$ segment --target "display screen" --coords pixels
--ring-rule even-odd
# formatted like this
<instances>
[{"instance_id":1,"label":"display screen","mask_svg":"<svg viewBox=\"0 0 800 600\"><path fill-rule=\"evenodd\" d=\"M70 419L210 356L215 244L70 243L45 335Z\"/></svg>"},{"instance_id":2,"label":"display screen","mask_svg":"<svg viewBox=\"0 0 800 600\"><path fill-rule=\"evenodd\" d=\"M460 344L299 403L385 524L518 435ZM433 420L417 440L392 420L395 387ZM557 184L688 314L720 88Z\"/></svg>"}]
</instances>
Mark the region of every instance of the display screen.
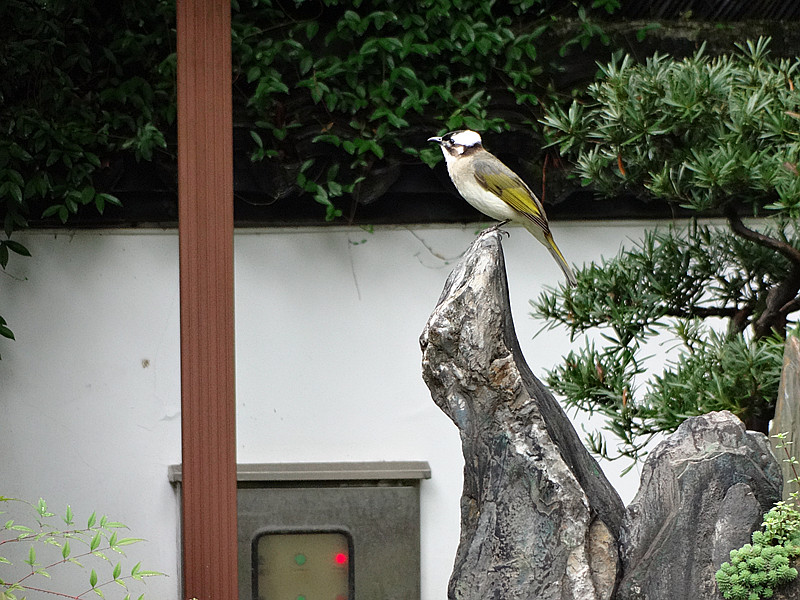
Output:
<instances>
[{"instance_id":1,"label":"display screen","mask_svg":"<svg viewBox=\"0 0 800 600\"><path fill-rule=\"evenodd\" d=\"M282 532L259 534L253 544L255 573L254 578L256 597L260 600L352 600L351 572L352 568L352 547L349 536L343 532Z\"/></svg>"}]
</instances>

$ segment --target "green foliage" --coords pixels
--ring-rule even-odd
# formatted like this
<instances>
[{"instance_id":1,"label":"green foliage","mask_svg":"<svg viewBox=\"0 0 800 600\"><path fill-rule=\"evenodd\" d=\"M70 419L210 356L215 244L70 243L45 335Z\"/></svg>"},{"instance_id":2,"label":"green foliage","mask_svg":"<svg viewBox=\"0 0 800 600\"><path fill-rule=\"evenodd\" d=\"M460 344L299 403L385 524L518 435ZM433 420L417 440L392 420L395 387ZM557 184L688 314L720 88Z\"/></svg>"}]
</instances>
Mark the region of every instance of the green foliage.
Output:
<instances>
[{"instance_id":1,"label":"green foliage","mask_svg":"<svg viewBox=\"0 0 800 600\"><path fill-rule=\"evenodd\" d=\"M782 361L782 341L800 304L800 239L797 228L800 187L797 164L800 153L800 96L792 84L800 61L770 60L767 39L741 45L737 54L709 59L702 51L682 61L657 55L638 65L627 56L602 68L602 77L588 88L589 101L575 101L567 110L553 105L543 121L553 142L573 163L582 182L605 195L631 192L682 206L697 214L712 209L724 212L730 229L697 225L650 232L634 248L581 270L578 289L549 289L534 302L534 316L548 320L548 327L565 327L572 337L585 336L583 348L573 351L549 375L549 383L575 407L606 416L606 429L619 439L619 445L610 449L601 432L590 433L589 444L600 455L638 458L654 433L673 431L686 417L724 408L735 413L752 429L765 431L773 413ZM646 360L654 338L668 339L668 363L661 374ZM745 224L738 212L769 214L755 229Z\"/></svg>"},{"instance_id":2,"label":"green foliage","mask_svg":"<svg viewBox=\"0 0 800 600\"><path fill-rule=\"evenodd\" d=\"M789 447L793 445L793 441L788 440L789 434L785 432L780 432L770 436L776 439L774 446L776 451L782 450L785 456L783 462L788 464L794 477L784 481L784 496L786 493L787 489L792 489L787 486L793 486L794 488L788 495L792 504L796 507L800 501L800 491L796 488L800 483L800 477L798 474L798 466L800 462L794 455L789 453ZM800 524L792 520L791 527L795 529L800 529ZM772 535L779 535L773 530Z\"/></svg>"},{"instance_id":3,"label":"green foliage","mask_svg":"<svg viewBox=\"0 0 800 600\"><path fill-rule=\"evenodd\" d=\"M543 121L562 153L575 159L575 171L584 183L608 195L628 191L665 199L700 212L720 206L735 198L752 206L782 212L795 219L800 213L800 182L797 165L800 154L800 95L792 84L800 66L800 60L770 60L768 38L738 46L738 53L712 58L705 56L702 48L693 56L679 61L658 54L637 65L628 55L601 68L602 78L588 88L589 104L576 101L566 110L554 105Z\"/></svg>"},{"instance_id":4,"label":"green foliage","mask_svg":"<svg viewBox=\"0 0 800 600\"><path fill-rule=\"evenodd\" d=\"M389 165L418 161L433 165L442 159L440 151L419 143L433 131L470 128L482 131L501 131L520 124L535 128L540 98L547 93L548 74L555 68L540 56L540 38L557 19L549 17L550 5L542 0L516 0L502 4L489 0L427 0L410 4L399 0L363 1L326 0L322 3L296 2L293 10L282 3L253 0L234 2L233 37L236 97L248 122L254 123L252 160L279 163L288 184L299 186L325 207L328 221L342 215L334 199L348 193L365 202L360 184L375 170ZM561 48L565 53L572 44L585 45L604 34L591 18L590 5L597 12L614 12L618 2L575 2L560 12L562 17L577 17L582 27ZM492 108L492 102L506 104L502 112Z\"/></svg>"},{"instance_id":5,"label":"green foliage","mask_svg":"<svg viewBox=\"0 0 800 600\"><path fill-rule=\"evenodd\" d=\"M25 514L15 518L6 510L0 511L5 521L0 530L0 600L16 600L34 592L78 600L92 593L102 598L117 597L108 591L112 587L124 595L123 600L130 600L129 584L134 581L141 582L148 577L164 575L160 572L142 569L140 562L126 567L125 547L144 541L139 538L121 537L118 532L126 525L92 513L84 526L77 525L71 507L67 506L65 513L60 518L48 510L46 502L41 499L35 504L12 498L0 496L0 508L22 509ZM76 592L65 590L57 584L58 574L69 568L88 570L87 585ZM140 594L138 600L144 600L144 594Z\"/></svg>"},{"instance_id":6,"label":"green foliage","mask_svg":"<svg viewBox=\"0 0 800 600\"><path fill-rule=\"evenodd\" d=\"M548 384L565 398L567 405L606 416L607 428L621 443L609 451L606 440L597 432L589 436L590 449L601 455L637 457L654 433L672 431L687 417L725 408L751 424L770 416L778 392L784 340L774 335L754 339L742 330L764 312L763 297L789 270L788 260L775 259L763 247L718 228L695 226L685 231L674 227L647 232L643 240L631 249L622 249L617 256L583 268L577 289L545 290L533 304L534 317L548 320L548 328L567 328L572 339L584 337L583 346L570 352L562 363L548 373ZM668 361L660 374L647 365L654 348L648 341L670 339L671 343L660 347L667 352ZM724 318L731 322L727 332L719 331Z\"/></svg>"},{"instance_id":7,"label":"green foliage","mask_svg":"<svg viewBox=\"0 0 800 600\"><path fill-rule=\"evenodd\" d=\"M718 587L724 598L731 600L758 600L772 597L776 589L797 579L798 570L790 564L792 560L800 555L800 514L793 503L780 501L765 515L760 531L755 531L752 535L752 543L730 552L730 562L723 563L715 575ZM787 450L786 434L782 433L774 436L780 440L776 447L784 449L790 463L794 465L797 461ZM797 473L793 465L794 474L797 481Z\"/></svg>"},{"instance_id":8,"label":"green foliage","mask_svg":"<svg viewBox=\"0 0 800 600\"><path fill-rule=\"evenodd\" d=\"M788 543L797 544L800 537L800 514L792 504L782 501L777 503L775 507L766 514L762 525L764 532L756 532L759 536L752 541L763 544L784 545Z\"/></svg>"},{"instance_id":9,"label":"green foliage","mask_svg":"<svg viewBox=\"0 0 800 600\"><path fill-rule=\"evenodd\" d=\"M715 574L718 587L724 598L732 600L759 600L773 597L774 590L793 581L797 576L797 569L790 566L790 560L800 555L800 546L792 544L782 545L765 545L754 540L753 544L747 544L740 549L731 551L730 562L725 562Z\"/></svg>"},{"instance_id":10,"label":"green foliage","mask_svg":"<svg viewBox=\"0 0 800 600\"><path fill-rule=\"evenodd\" d=\"M67 3L11 0L0 7L0 18L5 23L2 58L3 76L0 81L0 120L7 125L0 143L0 198L6 236L26 225L32 206L45 206L44 215L55 216L64 223L83 206L90 205L102 212L106 203L118 203L118 199L95 188L95 178L121 150L131 150L137 158L150 160L154 149L166 146L161 128L174 122L174 56L170 57L171 14L175 9L165 2L154 7L144 2L128 2L103 10L90 1ZM18 254L19 248L7 247Z\"/></svg>"}]
</instances>

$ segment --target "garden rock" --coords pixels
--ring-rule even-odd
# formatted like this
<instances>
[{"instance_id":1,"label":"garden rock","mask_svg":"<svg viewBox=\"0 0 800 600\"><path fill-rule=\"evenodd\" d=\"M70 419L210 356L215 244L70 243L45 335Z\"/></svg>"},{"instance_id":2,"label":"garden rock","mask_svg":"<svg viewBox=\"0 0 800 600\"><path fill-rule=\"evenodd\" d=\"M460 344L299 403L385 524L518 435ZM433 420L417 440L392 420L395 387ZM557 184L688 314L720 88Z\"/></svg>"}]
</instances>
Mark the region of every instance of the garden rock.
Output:
<instances>
[{"instance_id":1,"label":"garden rock","mask_svg":"<svg viewBox=\"0 0 800 600\"><path fill-rule=\"evenodd\" d=\"M493 231L479 235L447 280L443 292L421 336L423 376L437 405L451 418L460 431L465 462L461 517L461 537L447 596L454 600L587 600L612 598L619 573L617 538L624 512L623 504L593 458L589 455L560 405L533 374L523 358L513 326L500 233Z\"/></svg>"},{"instance_id":2,"label":"garden rock","mask_svg":"<svg viewBox=\"0 0 800 600\"><path fill-rule=\"evenodd\" d=\"M719 598L714 576L721 563L728 560L730 551L749 542L751 534L761 523L763 516L781 496L782 480L780 467L771 452L766 435L745 429L741 421L728 411L720 411L687 419L673 434L654 449L643 466L640 489L626 511L620 536L620 550L624 575L617 593L617 600L673 600L677 598Z\"/></svg>"},{"instance_id":3,"label":"garden rock","mask_svg":"<svg viewBox=\"0 0 800 600\"><path fill-rule=\"evenodd\" d=\"M782 498L789 501L791 492L800 491L800 487L797 483L792 481L795 477L792 467L788 462L784 462L787 457L785 449L776 447L780 443L790 443L788 450L789 455L796 455L800 436L800 339L793 335L787 338L785 346L782 371L774 417L770 427L770 433L773 437L778 434L786 434L783 441L771 437L772 448L775 455L782 467L784 486Z\"/></svg>"},{"instance_id":4,"label":"garden rock","mask_svg":"<svg viewBox=\"0 0 800 600\"><path fill-rule=\"evenodd\" d=\"M771 600L796 600L800 599L800 577L797 579L783 587L776 590ZM800 568L800 564L796 561L791 565L795 568Z\"/></svg>"}]
</instances>

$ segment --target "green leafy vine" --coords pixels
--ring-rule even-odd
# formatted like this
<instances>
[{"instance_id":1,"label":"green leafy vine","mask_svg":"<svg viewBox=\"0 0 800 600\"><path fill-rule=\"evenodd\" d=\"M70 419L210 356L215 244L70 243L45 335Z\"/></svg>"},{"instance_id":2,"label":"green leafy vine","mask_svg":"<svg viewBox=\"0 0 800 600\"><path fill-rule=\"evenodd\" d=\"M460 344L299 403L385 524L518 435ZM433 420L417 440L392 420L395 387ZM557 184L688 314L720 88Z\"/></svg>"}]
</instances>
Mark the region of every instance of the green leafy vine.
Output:
<instances>
[{"instance_id":1,"label":"green leafy vine","mask_svg":"<svg viewBox=\"0 0 800 600\"><path fill-rule=\"evenodd\" d=\"M123 600L130 600L129 584L142 581L146 578L165 574L143 569L139 561L131 566L125 565L125 549L144 540L137 538L120 536L118 532L127 527L123 524L92 512L84 526L76 524L72 509L69 505L60 519L48 509L46 502L41 498L35 505L23 500L0 496L0 514L6 515L0 529L0 600L17 600L33 593L77 600L87 597L91 593L102 598L110 597L112 585L124 595ZM58 574L71 569L81 569L87 571L87 584L77 592L68 591L59 580ZM137 600L145 599L142 593Z\"/></svg>"}]
</instances>

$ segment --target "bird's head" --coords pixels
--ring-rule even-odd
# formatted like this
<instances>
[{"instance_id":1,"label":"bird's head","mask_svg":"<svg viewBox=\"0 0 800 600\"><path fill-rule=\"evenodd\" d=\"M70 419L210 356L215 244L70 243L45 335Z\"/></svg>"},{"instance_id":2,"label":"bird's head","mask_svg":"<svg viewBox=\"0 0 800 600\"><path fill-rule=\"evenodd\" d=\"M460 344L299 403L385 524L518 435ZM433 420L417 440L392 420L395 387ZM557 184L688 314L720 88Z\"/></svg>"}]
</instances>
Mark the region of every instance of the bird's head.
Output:
<instances>
[{"instance_id":1,"label":"bird's head","mask_svg":"<svg viewBox=\"0 0 800 600\"><path fill-rule=\"evenodd\" d=\"M482 140L480 134L471 130L460 130L448 133L441 137L431 137L427 141L439 144L446 158L449 156L454 158L468 154L482 148Z\"/></svg>"}]
</instances>

